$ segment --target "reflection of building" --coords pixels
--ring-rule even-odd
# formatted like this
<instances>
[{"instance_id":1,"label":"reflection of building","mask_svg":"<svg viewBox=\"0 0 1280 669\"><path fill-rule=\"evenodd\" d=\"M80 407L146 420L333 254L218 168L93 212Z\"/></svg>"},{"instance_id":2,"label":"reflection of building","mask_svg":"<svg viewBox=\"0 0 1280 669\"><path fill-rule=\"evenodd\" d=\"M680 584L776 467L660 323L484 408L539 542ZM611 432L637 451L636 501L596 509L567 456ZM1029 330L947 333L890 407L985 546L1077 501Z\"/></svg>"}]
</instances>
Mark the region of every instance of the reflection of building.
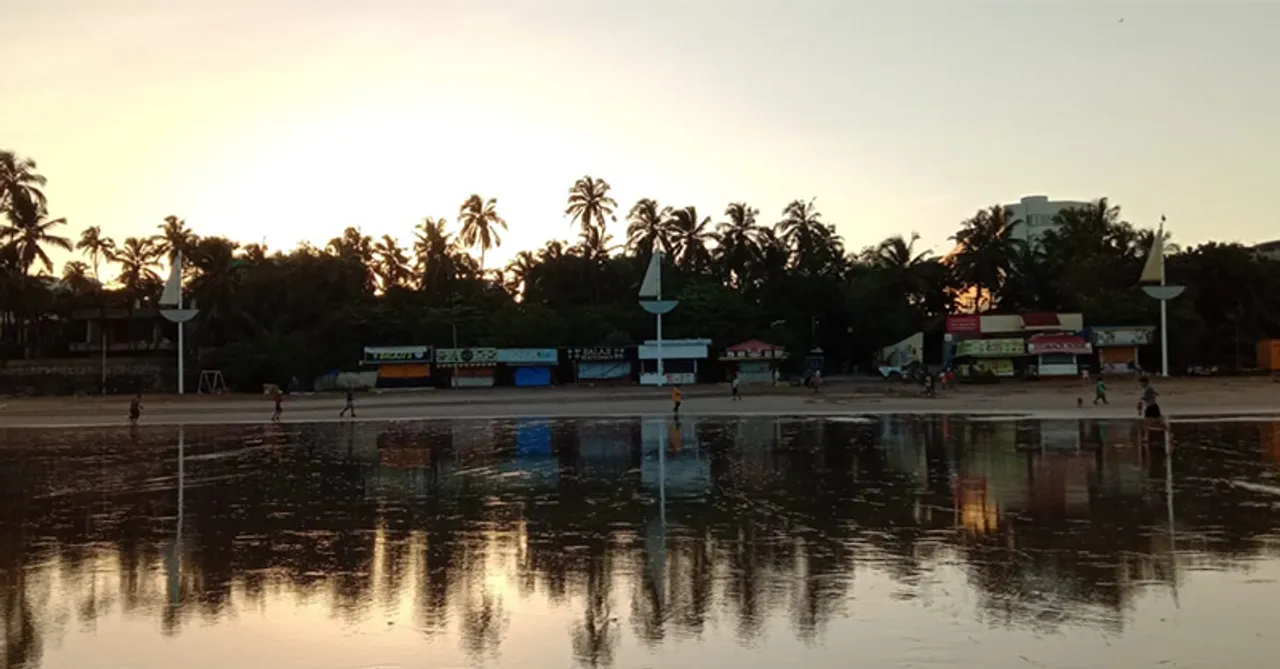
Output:
<instances>
[{"instance_id":1,"label":"reflection of building","mask_svg":"<svg viewBox=\"0 0 1280 669\"><path fill-rule=\"evenodd\" d=\"M665 486L667 496L676 493L702 493L710 487L710 463L698 447L696 436L697 419L686 418L678 421L664 419L646 419L641 424L641 437L643 461L641 468L641 482L646 487ZM663 451L660 459L659 450Z\"/></svg>"},{"instance_id":2,"label":"reflection of building","mask_svg":"<svg viewBox=\"0 0 1280 669\"><path fill-rule=\"evenodd\" d=\"M1274 422L1259 424L1259 437L1260 449L1262 457L1265 461L1275 463L1280 462L1280 423Z\"/></svg>"}]
</instances>

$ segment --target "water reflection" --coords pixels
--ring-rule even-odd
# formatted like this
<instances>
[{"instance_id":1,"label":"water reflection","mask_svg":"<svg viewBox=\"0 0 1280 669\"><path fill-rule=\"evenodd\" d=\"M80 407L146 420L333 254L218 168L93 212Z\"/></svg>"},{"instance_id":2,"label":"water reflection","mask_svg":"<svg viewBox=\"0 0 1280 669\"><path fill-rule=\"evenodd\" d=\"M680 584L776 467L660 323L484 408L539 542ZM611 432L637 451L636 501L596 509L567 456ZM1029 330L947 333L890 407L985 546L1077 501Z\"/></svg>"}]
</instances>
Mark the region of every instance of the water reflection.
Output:
<instances>
[{"instance_id":1,"label":"water reflection","mask_svg":"<svg viewBox=\"0 0 1280 669\"><path fill-rule=\"evenodd\" d=\"M183 666L368 666L421 661L424 643L435 666L461 665L642 666L667 662L774 667L804 653L810 663L845 665L839 646L859 640L859 654L876 666L896 666L924 657L946 664L1089 666L1109 658L1110 641L1076 665L1043 648L1046 633L1067 637L1085 631L1139 639L1152 600L1195 614L1199 601L1179 596L1194 573L1235 575L1268 612L1280 603L1274 581L1256 574L1279 574L1276 499L1231 484L1232 480L1275 484L1280 441L1275 424L1177 424L1173 449L1131 421L988 422L941 417L848 422L750 417L709 419L454 421L0 433L0 607L5 613L3 667L79 667L96 660L123 666L156 651L155 633L186 644ZM255 651L227 660L235 647L253 642ZM982 635L999 635L1001 644L979 644Z\"/></svg>"}]
</instances>

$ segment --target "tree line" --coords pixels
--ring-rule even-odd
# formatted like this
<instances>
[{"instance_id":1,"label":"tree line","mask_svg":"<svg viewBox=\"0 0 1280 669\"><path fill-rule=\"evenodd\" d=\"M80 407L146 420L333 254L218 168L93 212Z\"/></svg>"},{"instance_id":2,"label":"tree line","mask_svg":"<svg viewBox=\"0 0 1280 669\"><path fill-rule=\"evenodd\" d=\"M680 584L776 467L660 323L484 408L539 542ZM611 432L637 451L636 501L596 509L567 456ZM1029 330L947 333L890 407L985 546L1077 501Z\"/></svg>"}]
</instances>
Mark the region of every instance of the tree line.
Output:
<instances>
[{"instance_id":1,"label":"tree line","mask_svg":"<svg viewBox=\"0 0 1280 669\"><path fill-rule=\"evenodd\" d=\"M495 198L470 195L453 218L425 217L406 246L390 234L375 239L350 226L320 248L304 242L287 251L196 233L177 215L164 218L153 235L114 240L93 224L71 237L67 220L52 217L35 161L0 150L0 359L61 356L68 350L71 311L153 305L163 287L160 272L174 253L183 253L186 293L201 309L186 338L202 366L221 368L231 385L245 388L352 366L364 345L447 344L456 332L461 344L483 346L585 346L636 343L652 336L653 321L636 304L638 287L651 253L659 249L669 257L664 291L682 302L665 324L666 337L710 337L716 349L750 338L766 339L799 354L820 347L833 371L871 366L879 349L921 329L937 328L949 312L1079 311L1094 325L1152 325L1158 323L1158 304L1139 290L1136 280L1156 232L1129 224L1106 198L1057 214L1054 228L1033 245L1021 240L1007 210L997 204L961 221L947 254L917 248L918 234L897 234L866 248L851 251L812 199L796 199L774 217L745 202L732 202L715 218L691 206L669 206L647 197L624 209L613 199L608 181L586 175L568 188L565 211L577 238L519 252L505 267L488 267L485 253L499 246L508 227ZM1193 365L1251 366L1257 339L1280 335L1280 265L1239 244L1214 242L1183 248L1166 241L1168 279L1189 289L1169 306L1171 358L1175 369ZM79 252L55 277L50 251ZM113 282L100 279L110 264L119 270Z\"/></svg>"}]
</instances>

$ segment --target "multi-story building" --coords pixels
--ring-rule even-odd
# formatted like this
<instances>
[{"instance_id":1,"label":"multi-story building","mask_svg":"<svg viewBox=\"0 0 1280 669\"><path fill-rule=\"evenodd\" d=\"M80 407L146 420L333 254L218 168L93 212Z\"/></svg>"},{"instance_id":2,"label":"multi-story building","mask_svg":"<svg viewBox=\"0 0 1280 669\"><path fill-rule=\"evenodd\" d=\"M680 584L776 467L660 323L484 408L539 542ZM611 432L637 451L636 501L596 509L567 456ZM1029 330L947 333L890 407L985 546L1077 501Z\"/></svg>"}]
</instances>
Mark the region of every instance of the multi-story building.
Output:
<instances>
[{"instance_id":1,"label":"multi-story building","mask_svg":"<svg viewBox=\"0 0 1280 669\"><path fill-rule=\"evenodd\" d=\"M1018 203L1005 205L1007 219L1012 225L1011 233L1013 237L1035 246L1047 231L1055 229L1054 217L1064 209L1088 207L1093 203L1081 201L1052 201L1042 195L1024 196Z\"/></svg>"}]
</instances>

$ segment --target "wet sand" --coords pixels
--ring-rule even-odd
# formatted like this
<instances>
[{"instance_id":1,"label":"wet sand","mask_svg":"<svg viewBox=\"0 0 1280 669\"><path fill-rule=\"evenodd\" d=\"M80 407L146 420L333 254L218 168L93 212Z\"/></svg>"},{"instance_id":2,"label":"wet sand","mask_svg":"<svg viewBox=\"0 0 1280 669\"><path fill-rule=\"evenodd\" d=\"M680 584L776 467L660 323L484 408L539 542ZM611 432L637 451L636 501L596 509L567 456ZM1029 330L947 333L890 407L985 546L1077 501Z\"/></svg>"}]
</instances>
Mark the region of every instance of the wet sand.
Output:
<instances>
[{"instance_id":1,"label":"wet sand","mask_svg":"<svg viewBox=\"0 0 1280 669\"><path fill-rule=\"evenodd\" d=\"M752 415L773 414L829 416L898 413L935 413L1010 416L1118 418L1135 417L1139 385L1130 379L1108 381L1110 405L1092 405L1093 382L1073 381L1011 382L987 386L962 386L931 399L923 397L919 387L878 381L829 385L817 394L805 389L746 385L742 402L731 401L726 385L703 385L684 388L683 415ZM669 390L643 387L575 388L516 389L512 388L361 393L357 397L357 420L401 420L421 418L542 416L546 417L662 415L670 412ZM1236 378L1154 379L1164 413L1172 418L1280 415L1280 384L1263 377ZM100 426L125 424L127 396L64 398L27 398L0 400L0 427ZM270 399L256 395L227 395L219 396L144 396L143 424L239 424L267 422L273 409ZM336 422L344 400L339 392L288 397L285 403L283 422ZM1083 409L1076 406L1077 397L1085 400Z\"/></svg>"}]
</instances>

